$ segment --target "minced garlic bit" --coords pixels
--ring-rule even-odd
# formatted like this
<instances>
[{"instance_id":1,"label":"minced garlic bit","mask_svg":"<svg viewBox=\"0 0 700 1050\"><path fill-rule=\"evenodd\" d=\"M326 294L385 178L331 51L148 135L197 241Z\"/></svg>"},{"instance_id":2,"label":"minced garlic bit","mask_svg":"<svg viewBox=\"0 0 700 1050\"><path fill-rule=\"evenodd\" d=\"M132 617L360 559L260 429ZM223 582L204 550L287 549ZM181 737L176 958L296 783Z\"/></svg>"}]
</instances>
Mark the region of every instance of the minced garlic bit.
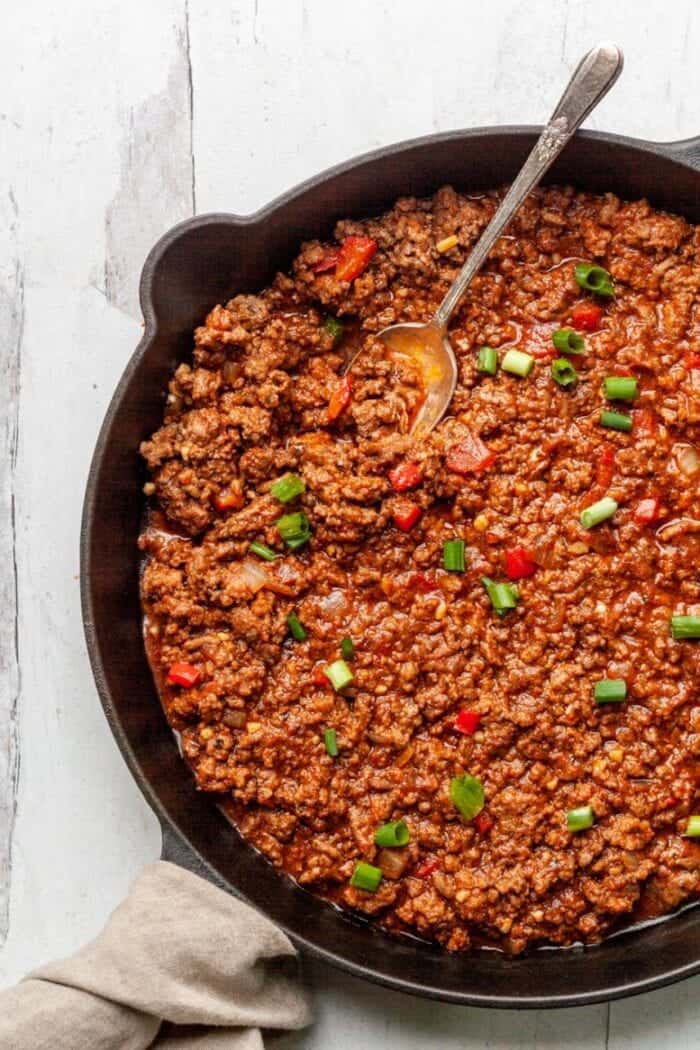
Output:
<instances>
[{"instance_id":1,"label":"minced garlic bit","mask_svg":"<svg viewBox=\"0 0 700 1050\"><path fill-rule=\"evenodd\" d=\"M156 487L154 483L149 481L145 483L143 487L143 491L145 495L150 496L154 494L156 490Z\"/></svg>"},{"instance_id":2,"label":"minced garlic bit","mask_svg":"<svg viewBox=\"0 0 700 1050\"><path fill-rule=\"evenodd\" d=\"M247 733L255 735L262 729L261 723L254 721L249 721L246 726Z\"/></svg>"},{"instance_id":3,"label":"minced garlic bit","mask_svg":"<svg viewBox=\"0 0 700 1050\"><path fill-rule=\"evenodd\" d=\"M444 253L450 250L458 244L458 237L455 235L451 235L436 243L436 250L440 253Z\"/></svg>"},{"instance_id":4,"label":"minced garlic bit","mask_svg":"<svg viewBox=\"0 0 700 1050\"><path fill-rule=\"evenodd\" d=\"M489 525L489 521L488 517L484 514L478 514L475 519L473 523L474 527L477 531L482 532L486 530Z\"/></svg>"},{"instance_id":5,"label":"minced garlic bit","mask_svg":"<svg viewBox=\"0 0 700 1050\"><path fill-rule=\"evenodd\" d=\"M201 729L200 734L201 739L205 740L209 740L213 738L214 734L214 730L209 727L205 727Z\"/></svg>"},{"instance_id":6,"label":"minced garlic bit","mask_svg":"<svg viewBox=\"0 0 700 1050\"><path fill-rule=\"evenodd\" d=\"M435 610L434 615L435 619L441 620L445 617L447 610L447 605L445 601L440 601Z\"/></svg>"},{"instance_id":7,"label":"minced garlic bit","mask_svg":"<svg viewBox=\"0 0 700 1050\"><path fill-rule=\"evenodd\" d=\"M610 750L608 757L614 762L619 763L623 760L624 754L623 750L618 747Z\"/></svg>"}]
</instances>

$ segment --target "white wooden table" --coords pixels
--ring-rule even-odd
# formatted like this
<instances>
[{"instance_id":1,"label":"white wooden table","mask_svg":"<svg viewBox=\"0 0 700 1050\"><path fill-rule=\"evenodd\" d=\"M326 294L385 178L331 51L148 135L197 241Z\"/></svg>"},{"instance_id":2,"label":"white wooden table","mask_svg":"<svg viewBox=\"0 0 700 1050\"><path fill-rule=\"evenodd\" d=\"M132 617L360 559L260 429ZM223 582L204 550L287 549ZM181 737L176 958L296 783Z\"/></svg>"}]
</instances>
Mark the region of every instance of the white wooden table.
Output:
<instances>
[{"instance_id":1,"label":"white wooden table","mask_svg":"<svg viewBox=\"0 0 700 1050\"><path fill-rule=\"evenodd\" d=\"M23 0L3 7L0 76L0 476L0 986L12 983L37 962L71 950L97 930L140 868L160 852L157 824L132 783L103 719L87 663L79 614L77 542L82 491L93 442L113 387L140 334L137 282L145 252L166 227L198 210L251 211L296 182L339 160L390 141L459 126L542 121L579 55L599 39L612 38L625 48L628 63L622 79L591 121L591 126L661 140L700 132L700 8L695 0L638 0L634 5L588 0L214 0ZM578 1010L514 1014L437 1005L393 994L313 964L306 975L317 991L319 1021L313 1032L281 1038L285 1048L498 1048L573 1047L588 1050L700 1047L700 978L636 1000Z\"/></svg>"}]
</instances>

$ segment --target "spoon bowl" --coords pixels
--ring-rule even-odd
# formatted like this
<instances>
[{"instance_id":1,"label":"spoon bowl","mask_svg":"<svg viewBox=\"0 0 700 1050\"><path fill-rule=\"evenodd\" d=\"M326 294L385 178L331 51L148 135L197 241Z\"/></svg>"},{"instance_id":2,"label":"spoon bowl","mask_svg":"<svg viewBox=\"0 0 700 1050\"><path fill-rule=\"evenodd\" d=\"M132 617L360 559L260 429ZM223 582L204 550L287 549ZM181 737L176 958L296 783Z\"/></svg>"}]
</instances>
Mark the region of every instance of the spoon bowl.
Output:
<instances>
[{"instance_id":1,"label":"spoon bowl","mask_svg":"<svg viewBox=\"0 0 700 1050\"><path fill-rule=\"evenodd\" d=\"M416 438L424 436L434 428L443 416L454 395L458 376L458 364L445 329L432 322L428 324L416 323L407 323L390 326L381 331L377 337L386 345L390 357L407 359L418 366L422 380L424 397L411 425L411 434Z\"/></svg>"}]
</instances>

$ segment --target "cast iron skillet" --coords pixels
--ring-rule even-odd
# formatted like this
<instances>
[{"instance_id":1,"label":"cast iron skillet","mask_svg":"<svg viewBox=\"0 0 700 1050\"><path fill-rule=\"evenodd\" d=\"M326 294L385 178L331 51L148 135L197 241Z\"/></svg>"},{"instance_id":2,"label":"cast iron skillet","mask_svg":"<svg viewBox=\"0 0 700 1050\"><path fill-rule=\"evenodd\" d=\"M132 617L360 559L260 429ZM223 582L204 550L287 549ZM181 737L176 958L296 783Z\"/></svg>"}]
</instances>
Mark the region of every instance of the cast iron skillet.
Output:
<instances>
[{"instance_id":1,"label":"cast iron skillet","mask_svg":"<svg viewBox=\"0 0 700 1050\"><path fill-rule=\"evenodd\" d=\"M642 992L700 972L700 908L692 908L655 925L623 933L595 947L536 951L514 959L493 951L454 956L415 939L394 939L366 924L355 921L281 876L235 832L208 796L196 792L193 777L179 756L160 706L144 652L137 582L137 547L144 476L138 453L139 442L161 425L166 382L175 365L191 353L192 331L213 305L241 292L255 292L266 285L277 269L286 269L302 240L330 236L336 218L365 217L381 212L401 195L428 195L447 182L464 191L498 186L515 176L540 130L516 127L455 131L398 144L345 163L301 185L250 217L214 213L190 219L173 228L151 249L139 285L146 330L117 387L98 438L87 485L81 533L82 608L89 656L106 716L128 766L162 825L164 857L200 874L263 910L304 949L350 972L400 990L457 1003L494 1007L549 1007L586 1004ZM581 133L570 143L548 176L548 182L569 182L593 192L613 191L627 198L648 197L653 204L700 222L700 138L667 145L602 134Z\"/></svg>"}]
</instances>

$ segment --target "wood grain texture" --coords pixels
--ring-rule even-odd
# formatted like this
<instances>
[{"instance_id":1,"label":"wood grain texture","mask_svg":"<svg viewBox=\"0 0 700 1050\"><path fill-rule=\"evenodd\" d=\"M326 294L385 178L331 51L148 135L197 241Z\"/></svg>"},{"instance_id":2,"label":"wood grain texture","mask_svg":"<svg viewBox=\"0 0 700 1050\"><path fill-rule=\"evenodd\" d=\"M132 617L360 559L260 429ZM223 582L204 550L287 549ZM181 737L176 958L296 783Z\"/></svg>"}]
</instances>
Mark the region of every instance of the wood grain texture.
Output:
<instances>
[{"instance_id":1,"label":"wood grain texture","mask_svg":"<svg viewBox=\"0 0 700 1050\"><path fill-rule=\"evenodd\" d=\"M10 983L42 959L69 951L97 929L139 868L158 853L158 827L123 767L98 705L83 646L78 597L77 539L83 484L95 435L115 383L139 336L138 279L145 252L170 225L197 210L251 211L296 182L344 158L390 141L459 126L542 121L581 52L601 38L618 39L627 54L625 74L588 125L659 140L690 136L698 127L700 12L694 0L638 0L634 12L605 0L492 0L487 4L461 0L352 0L99 0L24 0L4 15L0 90L0 418L4 439L0 473L0 942L9 927L0 955L0 984ZM292 1048L355 1047L527 1050L568 1046L580 1050L654 1050L665 1043L682 1050L700 1046L699 979L628 1002L579 1010L519 1014L448 1007L387 992L311 962L306 973L318 1001L318 1023L311 1032L281 1037L275 1044ZM17 806L8 913L9 837L16 801Z\"/></svg>"},{"instance_id":2,"label":"wood grain texture","mask_svg":"<svg viewBox=\"0 0 700 1050\"><path fill-rule=\"evenodd\" d=\"M19 401L21 354L24 319L24 275L17 247L17 204L11 185L5 185L5 193L0 198L0 225L3 253L8 263L0 273L0 428L2 435L2 453L0 459L0 947L8 934L13 841L19 773L19 743L17 722L21 672L20 668L16 547L16 474L19 433Z\"/></svg>"}]
</instances>

